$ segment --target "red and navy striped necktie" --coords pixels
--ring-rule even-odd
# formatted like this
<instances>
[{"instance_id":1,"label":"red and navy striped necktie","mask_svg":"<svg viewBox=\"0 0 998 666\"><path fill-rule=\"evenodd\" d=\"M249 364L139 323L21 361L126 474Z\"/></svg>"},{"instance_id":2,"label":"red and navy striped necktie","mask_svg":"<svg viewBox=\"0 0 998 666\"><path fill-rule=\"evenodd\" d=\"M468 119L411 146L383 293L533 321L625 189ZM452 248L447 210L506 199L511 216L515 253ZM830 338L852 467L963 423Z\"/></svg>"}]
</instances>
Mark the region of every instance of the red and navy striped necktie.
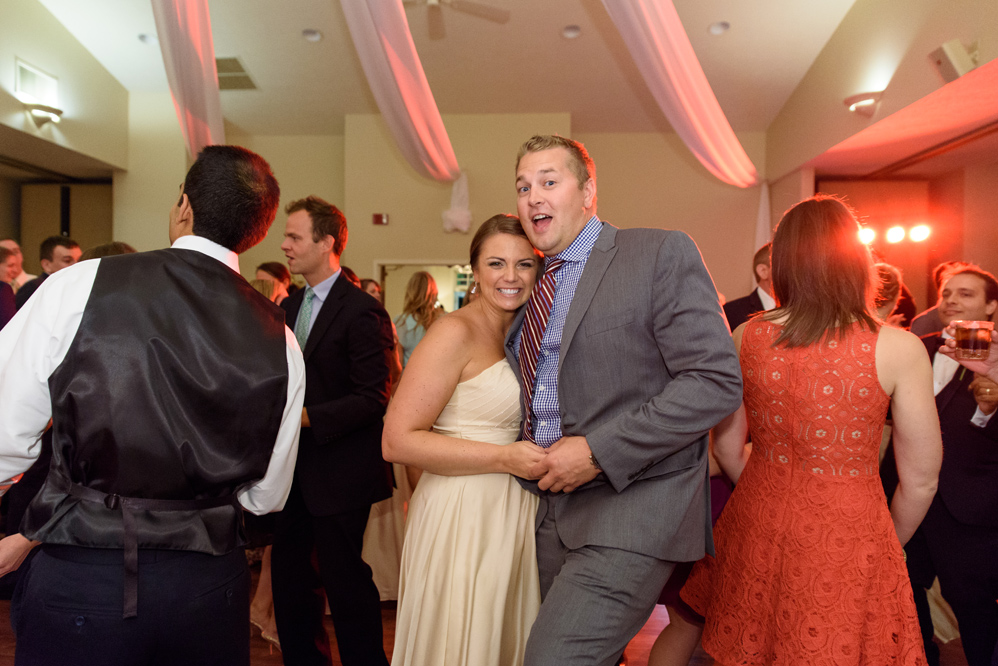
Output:
<instances>
[{"instance_id":1,"label":"red and navy striped necktie","mask_svg":"<svg viewBox=\"0 0 998 666\"><path fill-rule=\"evenodd\" d=\"M554 299L556 283L556 273L563 263L564 259L554 259L546 267L545 273L534 289L528 304L521 332L519 359L523 385L525 411L524 416L524 437L531 442L535 441L532 428L532 399L536 377L537 363L544 332L547 326Z\"/></svg>"}]
</instances>

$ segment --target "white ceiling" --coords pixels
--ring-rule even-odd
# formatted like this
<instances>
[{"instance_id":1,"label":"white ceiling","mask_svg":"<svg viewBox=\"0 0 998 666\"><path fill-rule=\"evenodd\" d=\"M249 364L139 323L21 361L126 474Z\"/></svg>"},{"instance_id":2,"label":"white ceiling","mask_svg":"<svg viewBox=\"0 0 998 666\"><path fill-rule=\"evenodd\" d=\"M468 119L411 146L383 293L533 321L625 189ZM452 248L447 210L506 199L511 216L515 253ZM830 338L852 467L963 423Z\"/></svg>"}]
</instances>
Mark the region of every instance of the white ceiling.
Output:
<instances>
[{"instance_id":1,"label":"white ceiling","mask_svg":"<svg viewBox=\"0 0 998 666\"><path fill-rule=\"evenodd\" d=\"M668 127L599 0L481 0L511 13L509 22L501 25L443 6L442 11L446 37L430 40L426 6L406 4L411 33L441 113L570 112L575 132L668 131ZM221 92L225 120L250 135L342 134L345 113L377 113L337 0L209 0L216 57L239 57L259 89ZM673 0L720 105L736 131L764 131L769 126L855 0ZM130 91L168 90L158 45L140 42L139 34L156 34L150 0L39 0ZM723 20L732 28L720 37L709 34L708 25ZM303 40L302 29L319 29L325 37L317 44ZM568 24L581 26L580 38L564 40L560 32Z\"/></svg>"}]
</instances>

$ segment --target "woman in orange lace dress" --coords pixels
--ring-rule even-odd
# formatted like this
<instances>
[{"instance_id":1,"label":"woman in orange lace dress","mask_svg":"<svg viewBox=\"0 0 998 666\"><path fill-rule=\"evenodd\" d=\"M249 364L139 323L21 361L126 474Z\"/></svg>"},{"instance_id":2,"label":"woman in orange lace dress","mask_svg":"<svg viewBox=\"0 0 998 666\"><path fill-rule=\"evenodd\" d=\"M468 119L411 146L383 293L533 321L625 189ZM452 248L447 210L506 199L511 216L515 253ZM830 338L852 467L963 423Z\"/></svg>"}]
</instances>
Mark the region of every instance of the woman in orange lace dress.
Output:
<instances>
[{"instance_id":1,"label":"woman in orange lace dress","mask_svg":"<svg viewBox=\"0 0 998 666\"><path fill-rule=\"evenodd\" d=\"M681 596L706 619L702 644L724 666L765 664L851 666L924 665L925 658L902 548L922 520L934 495L942 451L929 362L921 341L903 330L885 327L873 316L874 273L868 250L858 239L858 225L850 209L834 197L817 196L791 207L776 230L771 259L778 307L742 325L734 333L744 377L744 405L716 429L715 452L723 469L737 485L714 530L717 557L698 562ZM892 404L895 448L901 484L888 510L878 474L878 453L888 405ZM751 432L751 453L745 442Z\"/></svg>"}]
</instances>

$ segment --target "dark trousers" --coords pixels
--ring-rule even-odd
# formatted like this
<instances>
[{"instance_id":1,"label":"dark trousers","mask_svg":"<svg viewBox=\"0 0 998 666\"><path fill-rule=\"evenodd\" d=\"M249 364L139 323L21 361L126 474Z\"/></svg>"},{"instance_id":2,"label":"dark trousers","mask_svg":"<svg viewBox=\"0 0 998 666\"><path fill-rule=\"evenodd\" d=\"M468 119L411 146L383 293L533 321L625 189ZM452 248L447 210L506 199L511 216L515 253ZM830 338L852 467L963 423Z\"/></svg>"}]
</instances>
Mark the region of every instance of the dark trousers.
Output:
<instances>
[{"instance_id":1,"label":"dark trousers","mask_svg":"<svg viewBox=\"0 0 998 666\"><path fill-rule=\"evenodd\" d=\"M969 666L990 666L998 641L998 570L995 562L998 551L998 528L961 524L953 517L937 493L920 529L924 534L932 564L939 579L941 593L952 608L958 622L963 647Z\"/></svg>"},{"instance_id":2,"label":"dark trousers","mask_svg":"<svg viewBox=\"0 0 998 666\"><path fill-rule=\"evenodd\" d=\"M123 619L123 551L43 545L18 585L11 606L11 619L16 637L16 666L98 666L249 665L249 597L250 577L243 549L221 556L183 551L139 550L138 617Z\"/></svg>"},{"instance_id":3,"label":"dark trousers","mask_svg":"<svg viewBox=\"0 0 998 666\"><path fill-rule=\"evenodd\" d=\"M275 614L284 662L288 666L331 665L331 650L323 622L324 608L323 589L328 600L341 661L346 666L388 666L383 646L383 632L379 593L373 581L371 568L361 558L363 537L371 507L327 516L313 516L308 512L296 480L286 505L277 522L273 544L271 566Z\"/></svg>"}]
</instances>

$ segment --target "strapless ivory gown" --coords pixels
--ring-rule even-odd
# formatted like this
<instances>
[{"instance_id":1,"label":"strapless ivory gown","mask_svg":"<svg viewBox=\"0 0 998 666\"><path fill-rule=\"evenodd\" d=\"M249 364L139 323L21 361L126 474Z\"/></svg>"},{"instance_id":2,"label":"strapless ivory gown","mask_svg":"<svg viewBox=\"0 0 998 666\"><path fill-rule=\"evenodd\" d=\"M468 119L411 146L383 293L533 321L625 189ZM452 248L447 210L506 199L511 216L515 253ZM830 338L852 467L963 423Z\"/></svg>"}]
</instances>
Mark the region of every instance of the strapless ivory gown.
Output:
<instances>
[{"instance_id":1,"label":"strapless ivory gown","mask_svg":"<svg viewBox=\"0 0 998 666\"><path fill-rule=\"evenodd\" d=\"M522 664L527 637L540 605L534 529L538 498L525 490L509 474L486 474L463 476L439 476L424 471L413 494L409 507L402 559L393 666L506 666ZM519 388L514 374L504 359L471 379L459 384L434 425L434 431L453 437L506 445L517 440L520 425Z\"/></svg>"}]
</instances>

